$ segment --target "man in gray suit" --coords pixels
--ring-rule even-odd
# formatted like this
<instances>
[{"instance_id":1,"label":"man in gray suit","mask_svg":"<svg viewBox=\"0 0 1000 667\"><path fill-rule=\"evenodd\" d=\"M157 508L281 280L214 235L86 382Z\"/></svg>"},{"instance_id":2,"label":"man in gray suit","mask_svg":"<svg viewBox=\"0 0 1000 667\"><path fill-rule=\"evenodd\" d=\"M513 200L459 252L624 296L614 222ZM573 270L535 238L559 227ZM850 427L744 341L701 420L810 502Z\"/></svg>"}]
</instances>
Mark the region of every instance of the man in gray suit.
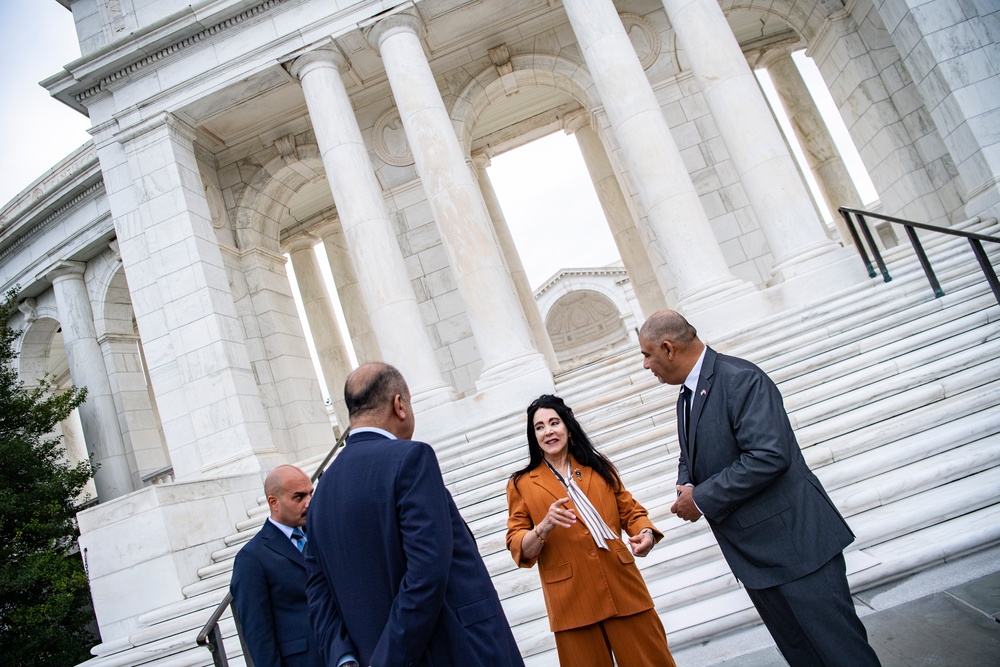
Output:
<instances>
[{"instance_id":1,"label":"man in gray suit","mask_svg":"<svg viewBox=\"0 0 1000 667\"><path fill-rule=\"evenodd\" d=\"M677 403L680 450L676 501L670 510L684 520L695 522L704 514L733 573L742 583L784 657L794 667L880 665L855 610L847 581L843 549L855 539L852 533L802 456L776 386L760 368L745 360L716 353L700 341L694 328L675 311L658 311L645 322L638 335L645 366L663 383L683 386Z\"/></svg>"}]
</instances>

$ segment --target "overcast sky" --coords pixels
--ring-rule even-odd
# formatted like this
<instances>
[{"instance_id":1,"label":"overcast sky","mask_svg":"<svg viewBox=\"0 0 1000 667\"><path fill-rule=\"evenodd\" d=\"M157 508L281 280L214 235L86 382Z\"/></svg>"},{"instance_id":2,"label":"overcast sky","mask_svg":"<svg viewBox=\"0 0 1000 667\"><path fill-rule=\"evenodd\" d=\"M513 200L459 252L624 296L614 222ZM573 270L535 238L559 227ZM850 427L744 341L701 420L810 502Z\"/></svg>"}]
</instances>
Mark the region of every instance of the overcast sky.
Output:
<instances>
[{"instance_id":1,"label":"overcast sky","mask_svg":"<svg viewBox=\"0 0 1000 667\"><path fill-rule=\"evenodd\" d=\"M0 208L88 139L89 119L50 97L38 82L59 72L64 65L80 57L71 13L54 0L0 0L0 62L4 62L3 81L5 94L0 99ZM618 254L574 138L559 131L541 140L494 158L488 171L503 208L533 289L539 286L561 268L602 266L618 260ZM844 157L857 180L865 203L874 200L874 193L843 127L833 129ZM818 82L818 74L806 71L806 81L828 98L828 94ZM827 116L835 111L831 100L817 100Z\"/></svg>"}]
</instances>

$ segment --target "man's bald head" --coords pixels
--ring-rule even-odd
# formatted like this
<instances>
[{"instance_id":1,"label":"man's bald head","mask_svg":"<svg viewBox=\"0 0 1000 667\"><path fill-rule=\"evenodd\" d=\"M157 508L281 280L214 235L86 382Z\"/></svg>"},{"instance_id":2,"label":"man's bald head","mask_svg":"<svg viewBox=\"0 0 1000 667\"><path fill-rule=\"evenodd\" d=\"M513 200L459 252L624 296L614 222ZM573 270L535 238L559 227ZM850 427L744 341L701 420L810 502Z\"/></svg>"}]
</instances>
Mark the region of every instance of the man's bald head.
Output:
<instances>
[{"instance_id":1,"label":"man's bald head","mask_svg":"<svg viewBox=\"0 0 1000 667\"><path fill-rule=\"evenodd\" d=\"M651 315L642 326L639 333L640 340L645 337L655 341L669 340L679 345L687 345L697 339L697 331L684 317L674 310L660 310Z\"/></svg>"},{"instance_id":2,"label":"man's bald head","mask_svg":"<svg viewBox=\"0 0 1000 667\"><path fill-rule=\"evenodd\" d=\"M640 329L639 336L640 349L644 358L643 366L649 370L664 384L678 385L683 383L701 355L704 345L698 338L696 329L680 314L672 310L661 310L650 316Z\"/></svg>"},{"instance_id":3,"label":"man's bald head","mask_svg":"<svg viewBox=\"0 0 1000 667\"><path fill-rule=\"evenodd\" d=\"M413 416L408 387L401 373L393 366L378 361L360 366L349 375L345 384L344 394L352 428L363 426L374 426L388 431L401 438L410 438L413 430Z\"/></svg>"},{"instance_id":4,"label":"man's bald head","mask_svg":"<svg viewBox=\"0 0 1000 667\"><path fill-rule=\"evenodd\" d=\"M282 465L273 469L267 476L264 483L264 490L271 513L271 518L281 524L295 528L305 524L306 515L313 491L313 485L308 475L296 466L290 465Z\"/></svg>"}]
</instances>

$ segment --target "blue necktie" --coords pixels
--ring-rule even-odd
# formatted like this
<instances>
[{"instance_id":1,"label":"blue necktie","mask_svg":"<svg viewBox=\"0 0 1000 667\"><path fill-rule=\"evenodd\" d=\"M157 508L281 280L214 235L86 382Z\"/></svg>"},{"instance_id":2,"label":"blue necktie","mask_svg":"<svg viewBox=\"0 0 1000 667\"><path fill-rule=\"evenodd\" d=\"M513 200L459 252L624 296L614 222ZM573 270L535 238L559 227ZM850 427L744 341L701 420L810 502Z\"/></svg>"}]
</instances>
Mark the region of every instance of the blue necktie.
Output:
<instances>
[{"instance_id":1,"label":"blue necktie","mask_svg":"<svg viewBox=\"0 0 1000 667\"><path fill-rule=\"evenodd\" d=\"M307 539L303 531L299 528L294 528L291 534L291 538L297 549L301 552L304 550Z\"/></svg>"}]
</instances>

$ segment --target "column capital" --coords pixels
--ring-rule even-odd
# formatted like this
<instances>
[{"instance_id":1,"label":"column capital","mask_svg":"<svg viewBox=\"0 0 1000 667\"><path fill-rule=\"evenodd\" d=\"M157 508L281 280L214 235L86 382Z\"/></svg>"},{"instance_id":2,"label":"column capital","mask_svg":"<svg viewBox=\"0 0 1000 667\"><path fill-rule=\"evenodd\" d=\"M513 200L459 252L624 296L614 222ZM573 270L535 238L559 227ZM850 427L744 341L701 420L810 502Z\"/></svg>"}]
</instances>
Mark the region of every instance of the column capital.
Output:
<instances>
[{"instance_id":1,"label":"column capital","mask_svg":"<svg viewBox=\"0 0 1000 667\"><path fill-rule=\"evenodd\" d=\"M565 115L562 119L562 127L566 134L572 135L582 129L587 128L594 129L593 116L587 109L580 108Z\"/></svg>"},{"instance_id":2,"label":"column capital","mask_svg":"<svg viewBox=\"0 0 1000 667\"><path fill-rule=\"evenodd\" d=\"M365 29L366 36L370 44L376 51L380 51L381 45L388 37L404 31L415 35L422 40L427 34L425 26L419 17L408 9L401 12L387 16Z\"/></svg>"},{"instance_id":3,"label":"column capital","mask_svg":"<svg viewBox=\"0 0 1000 667\"><path fill-rule=\"evenodd\" d=\"M292 76L301 81L303 76L313 65L326 66L331 66L341 74L346 72L351 68L347 59L334 45L326 45L300 55L290 62L286 63L286 67Z\"/></svg>"},{"instance_id":4,"label":"column capital","mask_svg":"<svg viewBox=\"0 0 1000 667\"><path fill-rule=\"evenodd\" d=\"M292 253L313 248L317 243L319 239L313 234L309 232L301 232L291 237L282 244L284 252Z\"/></svg>"},{"instance_id":5,"label":"column capital","mask_svg":"<svg viewBox=\"0 0 1000 667\"><path fill-rule=\"evenodd\" d=\"M164 111L118 132L115 136L115 140L125 145L135 141L145 135L165 128L168 132L172 132L183 137L188 141L193 143L197 138L197 133L194 128L168 111Z\"/></svg>"},{"instance_id":6,"label":"column capital","mask_svg":"<svg viewBox=\"0 0 1000 667\"><path fill-rule=\"evenodd\" d=\"M748 57L747 59L751 69L766 69L772 66L775 62L786 58L790 58L792 53L800 46L799 39L794 39L760 48L752 58Z\"/></svg>"},{"instance_id":7,"label":"column capital","mask_svg":"<svg viewBox=\"0 0 1000 667\"><path fill-rule=\"evenodd\" d=\"M43 274L43 278L54 284L66 278L74 278L82 280L84 272L86 268L86 263L67 260L63 260L58 262L51 268Z\"/></svg>"},{"instance_id":8,"label":"column capital","mask_svg":"<svg viewBox=\"0 0 1000 667\"><path fill-rule=\"evenodd\" d=\"M479 169L485 169L490 166L491 162L490 157L482 152L471 155L471 162L474 168Z\"/></svg>"}]
</instances>

